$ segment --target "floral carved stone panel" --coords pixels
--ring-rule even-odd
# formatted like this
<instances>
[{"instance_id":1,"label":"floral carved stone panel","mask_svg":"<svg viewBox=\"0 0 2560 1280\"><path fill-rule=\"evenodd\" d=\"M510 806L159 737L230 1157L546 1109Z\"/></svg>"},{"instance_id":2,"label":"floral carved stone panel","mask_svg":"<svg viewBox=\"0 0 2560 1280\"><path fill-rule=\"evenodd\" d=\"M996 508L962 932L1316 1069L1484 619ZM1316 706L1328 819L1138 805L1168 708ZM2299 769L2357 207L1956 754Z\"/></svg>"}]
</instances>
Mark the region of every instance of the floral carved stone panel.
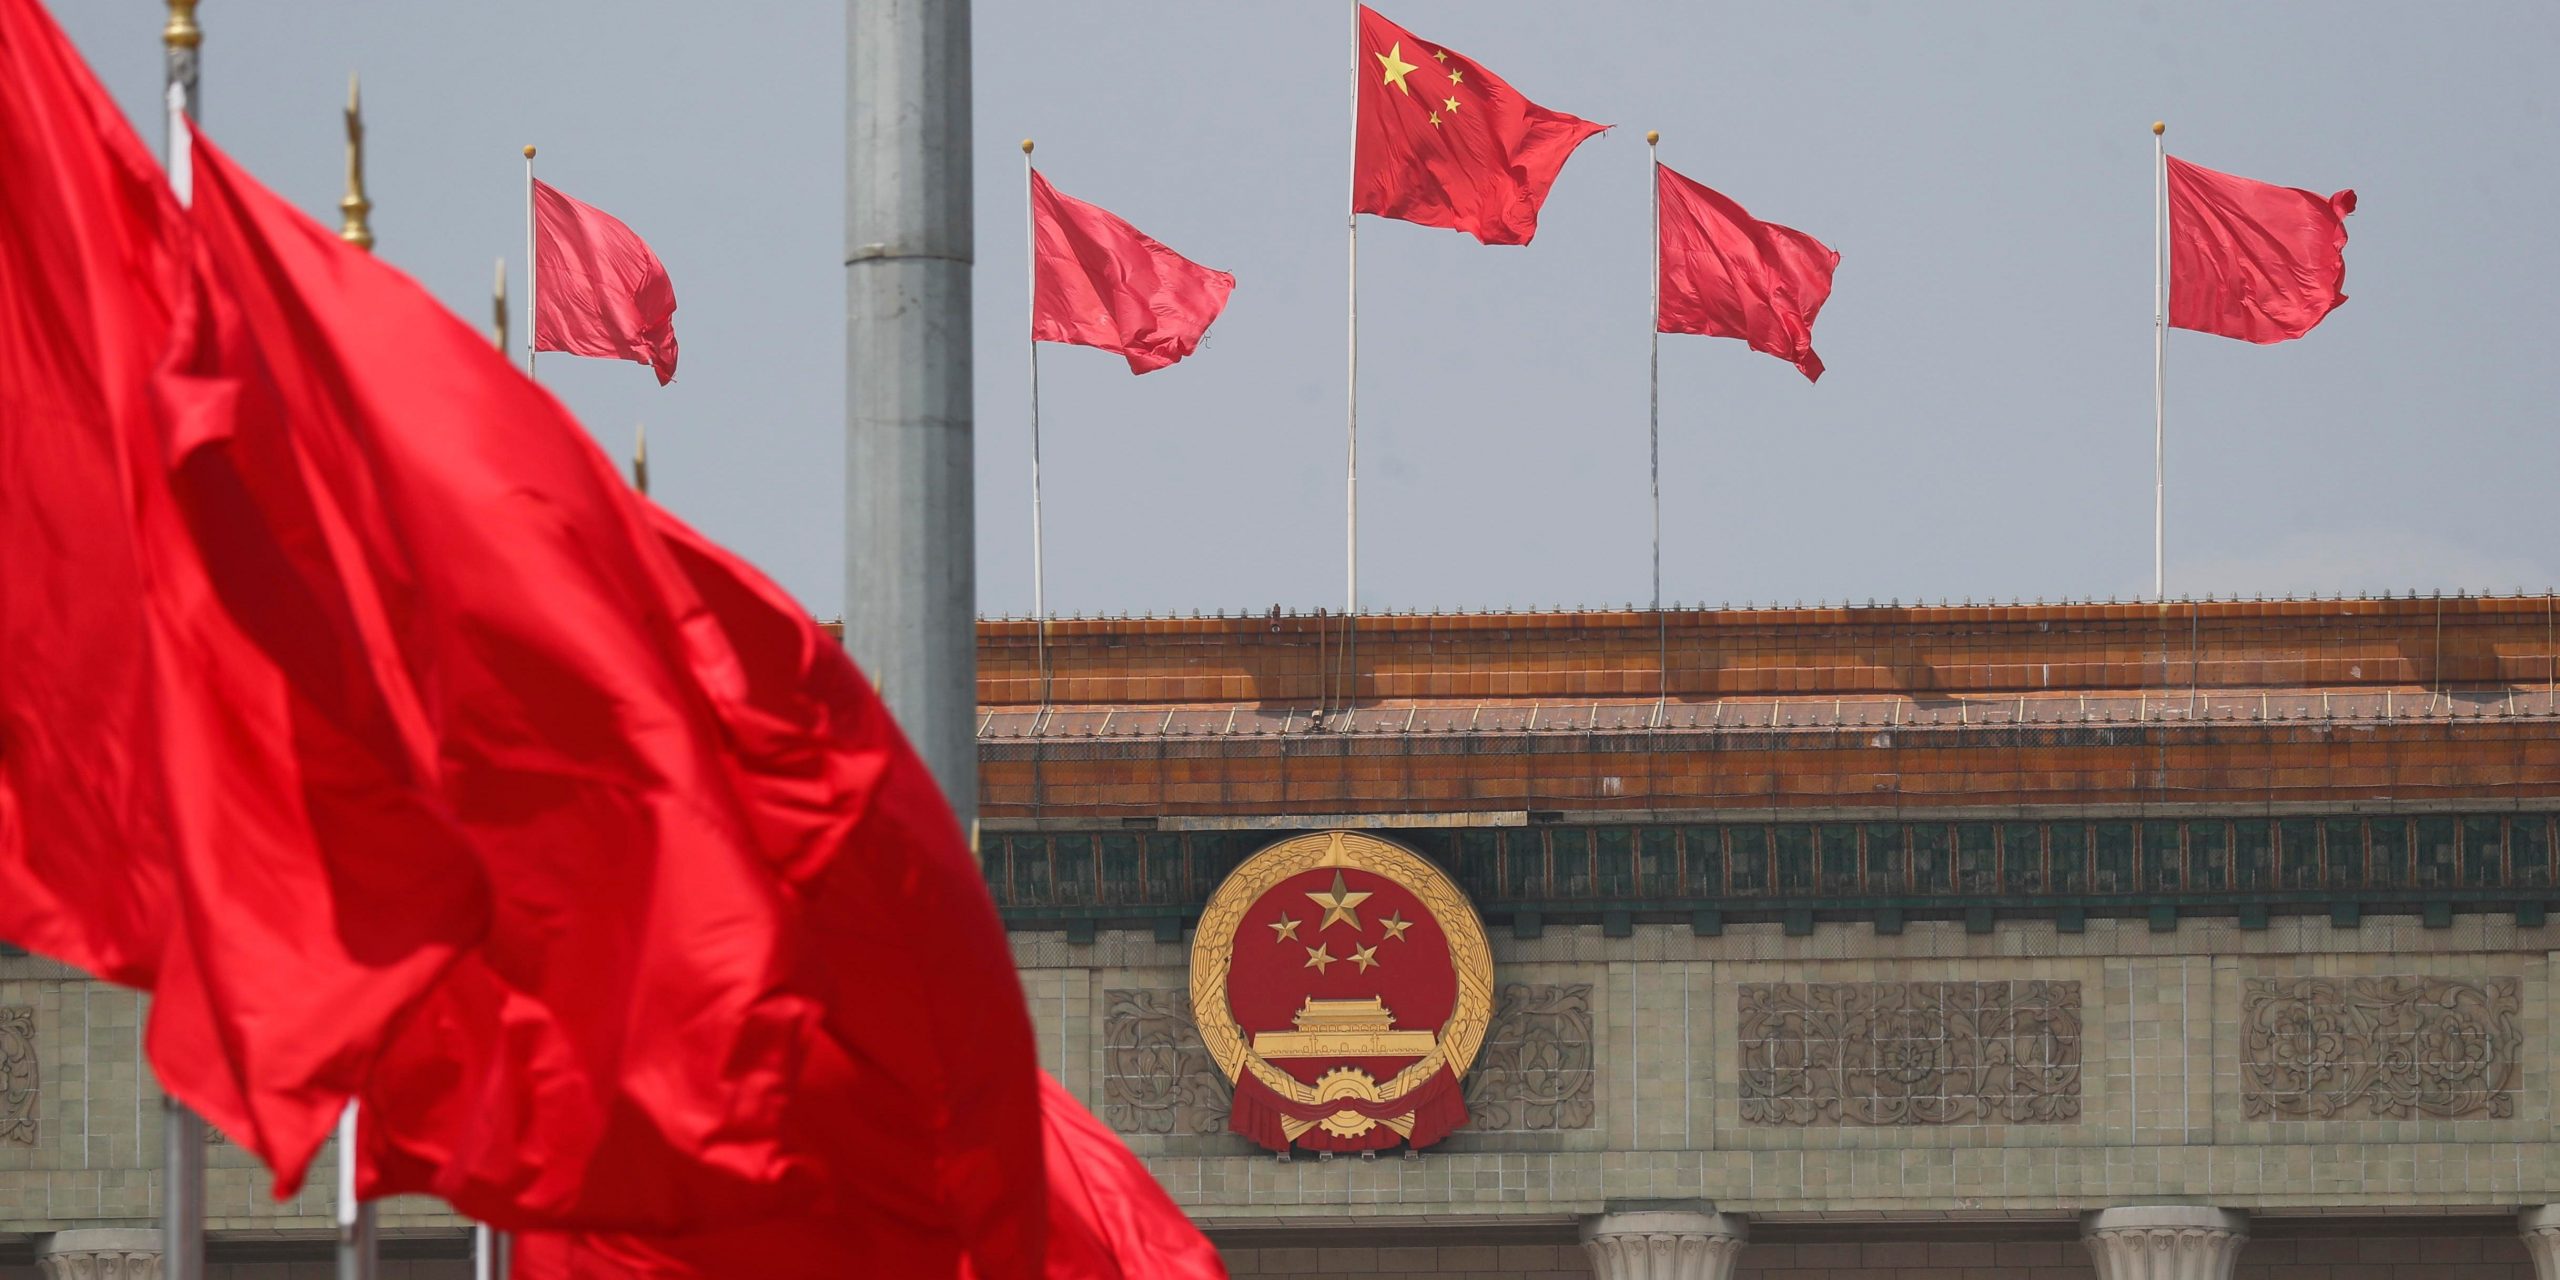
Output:
<instances>
[{"instance_id":1,"label":"floral carved stone panel","mask_svg":"<svg viewBox=\"0 0 2560 1280\"><path fill-rule=\"evenodd\" d=\"M32 1008L23 1006L0 1007L0 1140L33 1146L37 1141L39 1084Z\"/></svg>"},{"instance_id":2,"label":"floral carved stone panel","mask_svg":"<svg viewBox=\"0 0 2560 1280\"><path fill-rule=\"evenodd\" d=\"M1156 1135L1206 1135L1226 1132L1233 1088L1213 1062L1197 1031L1187 990L1116 989L1106 991L1104 1119L1117 1132Z\"/></svg>"},{"instance_id":3,"label":"floral carved stone panel","mask_svg":"<svg viewBox=\"0 0 2560 1280\"><path fill-rule=\"evenodd\" d=\"M1464 1100L1471 1116L1465 1128L1472 1131L1539 1131L1589 1129L1595 1121L1594 1033L1590 984L1509 984L1498 988L1494 1014L1476 1060L1465 1079Z\"/></svg>"},{"instance_id":4,"label":"floral carved stone panel","mask_svg":"<svg viewBox=\"0 0 2560 1280\"><path fill-rule=\"evenodd\" d=\"M2242 1098L2245 1116L2276 1119L2503 1118L2514 1116L2518 1067L2520 980L2510 977L2474 981L2412 976L2342 978L2247 978L2243 991Z\"/></svg>"},{"instance_id":5,"label":"floral carved stone panel","mask_svg":"<svg viewBox=\"0 0 2560 1280\"><path fill-rule=\"evenodd\" d=\"M1949 982L1765 983L1740 986L1740 1118L1746 1123L1768 1125L1931 1125L1977 1123L2067 1123L2081 1117L2081 984L2069 981Z\"/></svg>"}]
</instances>

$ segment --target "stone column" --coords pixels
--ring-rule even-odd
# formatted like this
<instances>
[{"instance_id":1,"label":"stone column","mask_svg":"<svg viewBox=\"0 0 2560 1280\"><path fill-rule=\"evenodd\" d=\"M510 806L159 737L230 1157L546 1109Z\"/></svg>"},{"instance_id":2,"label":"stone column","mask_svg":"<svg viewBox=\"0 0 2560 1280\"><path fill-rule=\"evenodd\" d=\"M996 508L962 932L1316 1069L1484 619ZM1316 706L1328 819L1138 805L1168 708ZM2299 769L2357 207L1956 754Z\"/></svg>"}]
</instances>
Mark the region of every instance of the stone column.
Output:
<instances>
[{"instance_id":1,"label":"stone column","mask_svg":"<svg viewBox=\"0 0 2560 1280\"><path fill-rule=\"evenodd\" d=\"M2248 1241L2246 1214L2203 1206L2157 1205L2111 1208L2084 1215L2081 1235L2093 1258L2098 1280L2230 1280L2242 1247Z\"/></svg>"},{"instance_id":2,"label":"stone column","mask_svg":"<svg viewBox=\"0 0 2560 1280\"><path fill-rule=\"evenodd\" d=\"M113 1228L58 1231L38 1238L35 1249L37 1265L44 1280L159 1280L163 1272L162 1232L155 1228Z\"/></svg>"},{"instance_id":3,"label":"stone column","mask_svg":"<svg viewBox=\"0 0 2560 1280\"><path fill-rule=\"evenodd\" d=\"M2527 1251L2533 1260L2539 1280L2560 1280L2560 1204L2550 1204L2522 1210L2518 1217L2518 1230Z\"/></svg>"},{"instance_id":4,"label":"stone column","mask_svg":"<svg viewBox=\"0 0 2560 1280\"><path fill-rule=\"evenodd\" d=\"M1733 1275L1739 1255L1748 1237L1744 1219L1714 1212L1711 1206L1697 1210L1646 1210L1609 1213L1586 1219L1579 1233L1598 1280L1728 1280Z\"/></svg>"}]
</instances>

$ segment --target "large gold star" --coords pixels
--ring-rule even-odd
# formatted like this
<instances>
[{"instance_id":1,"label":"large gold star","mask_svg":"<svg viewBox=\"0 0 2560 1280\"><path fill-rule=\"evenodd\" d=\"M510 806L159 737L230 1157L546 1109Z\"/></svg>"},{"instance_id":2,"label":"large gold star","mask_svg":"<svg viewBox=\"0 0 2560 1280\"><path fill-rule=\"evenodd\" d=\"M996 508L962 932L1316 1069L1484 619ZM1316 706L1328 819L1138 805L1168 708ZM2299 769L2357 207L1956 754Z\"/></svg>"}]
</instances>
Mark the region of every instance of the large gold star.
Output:
<instances>
[{"instance_id":1,"label":"large gold star","mask_svg":"<svg viewBox=\"0 0 2560 1280\"><path fill-rule=\"evenodd\" d=\"M1320 974L1326 972L1328 966L1338 959L1329 954L1328 947L1320 944L1319 947L1307 949L1308 958L1304 967L1317 968Z\"/></svg>"},{"instance_id":2,"label":"large gold star","mask_svg":"<svg viewBox=\"0 0 2560 1280\"><path fill-rule=\"evenodd\" d=\"M1405 933L1411 926L1413 922L1402 920L1400 910L1381 921L1381 929L1387 937L1396 940L1405 940Z\"/></svg>"},{"instance_id":3,"label":"large gold star","mask_svg":"<svg viewBox=\"0 0 2560 1280\"><path fill-rule=\"evenodd\" d=\"M1384 72L1382 84L1390 84L1410 96L1410 90L1405 81L1405 76L1413 70L1417 69L1415 64L1403 62L1400 56L1400 41L1386 53L1373 55L1381 62Z\"/></svg>"},{"instance_id":4,"label":"large gold star","mask_svg":"<svg viewBox=\"0 0 2560 1280\"><path fill-rule=\"evenodd\" d=\"M1318 928L1320 933L1338 921L1348 923L1357 934L1362 927L1355 908L1373 894L1368 891L1348 891L1343 874L1337 870L1329 893L1307 892L1306 895L1325 911Z\"/></svg>"},{"instance_id":5,"label":"large gold star","mask_svg":"<svg viewBox=\"0 0 2560 1280\"><path fill-rule=\"evenodd\" d=\"M1361 972L1365 972L1380 962L1375 958L1376 946L1357 948L1348 959L1358 965Z\"/></svg>"},{"instance_id":6,"label":"large gold star","mask_svg":"<svg viewBox=\"0 0 2560 1280\"><path fill-rule=\"evenodd\" d=\"M1299 921L1293 920L1283 915L1280 919L1267 925L1275 930L1275 941L1295 940Z\"/></svg>"}]
</instances>

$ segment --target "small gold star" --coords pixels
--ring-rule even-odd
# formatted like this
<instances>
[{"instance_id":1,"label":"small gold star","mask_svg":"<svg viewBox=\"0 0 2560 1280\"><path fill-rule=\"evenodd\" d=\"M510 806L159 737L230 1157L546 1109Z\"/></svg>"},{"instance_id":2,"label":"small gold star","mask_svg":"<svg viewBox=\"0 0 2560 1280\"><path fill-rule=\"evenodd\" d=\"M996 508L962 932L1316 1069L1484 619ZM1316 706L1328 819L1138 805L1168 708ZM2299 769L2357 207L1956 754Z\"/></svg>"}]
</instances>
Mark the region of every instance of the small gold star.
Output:
<instances>
[{"instance_id":1,"label":"small gold star","mask_svg":"<svg viewBox=\"0 0 2560 1280\"><path fill-rule=\"evenodd\" d=\"M1359 966L1360 971L1365 973L1369 969L1379 963L1375 957L1376 947L1372 946L1359 948L1348 958Z\"/></svg>"},{"instance_id":2,"label":"small gold star","mask_svg":"<svg viewBox=\"0 0 2560 1280\"><path fill-rule=\"evenodd\" d=\"M1447 73L1452 84L1462 83L1463 78L1463 73L1462 69L1451 69Z\"/></svg>"},{"instance_id":3,"label":"small gold star","mask_svg":"<svg viewBox=\"0 0 2560 1280\"><path fill-rule=\"evenodd\" d=\"M1400 41L1386 53L1373 55L1380 61L1384 70L1382 84L1390 84L1410 96L1410 89L1405 83L1405 75L1416 68L1415 64L1405 63L1400 59Z\"/></svg>"},{"instance_id":4,"label":"small gold star","mask_svg":"<svg viewBox=\"0 0 2560 1280\"><path fill-rule=\"evenodd\" d=\"M1308 958L1305 967L1317 968L1320 974L1325 972L1330 964L1338 959L1330 955L1328 947L1320 944L1319 947L1307 949Z\"/></svg>"},{"instance_id":5,"label":"small gold star","mask_svg":"<svg viewBox=\"0 0 2560 1280\"><path fill-rule=\"evenodd\" d=\"M1404 940L1405 931L1409 929L1413 922L1402 920L1400 910L1381 921L1381 928L1388 938L1396 940Z\"/></svg>"},{"instance_id":6,"label":"small gold star","mask_svg":"<svg viewBox=\"0 0 2560 1280\"><path fill-rule=\"evenodd\" d=\"M1433 55L1436 60L1443 62L1447 61L1448 55L1445 50L1437 50Z\"/></svg>"},{"instance_id":7,"label":"small gold star","mask_svg":"<svg viewBox=\"0 0 2560 1280\"><path fill-rule=\"evenodd\" d=\"M1429 123L1435 128L1441 126L1442 122L1440 115L1436 112L1432 112L1429 116Z\"/></svg>"},{"instance_id":8,"label":"small gold star","mask_svg":"<svg viewBox=\"0 0 2560 1280\"><path fill-rule=\"evenodd\" d=\"M1454 97L1449 97L1444 102L1444 110L1454 114L1460 109L1460 101Z\"/></svg>"},{"instance_id":9,"label":"small gold star","mask_svg":"<svg viewBox=\"0 0 2560 1280\"><path fill-rule=\"evenodd\" d=\"M1306 895L1325 911L1319 927L1319 933L1338 921L1348 923L1356 933L1362 928L1355 908L1373 894L1368 891L1348 891L1342 871L1337 870L1329 893L1307 892Z\"/></svg>"},{"instance_id":10,"label":"small gold star","mask_svg":"<svg viewBox=\"0 0 2560 1280\"><path fill-rule=\"evenodd\" d=\"M1296 931L1300 922L1284 916L1267 926L1275 930L1275 941L1296 940Z\"/></svg>"}]
</instances>

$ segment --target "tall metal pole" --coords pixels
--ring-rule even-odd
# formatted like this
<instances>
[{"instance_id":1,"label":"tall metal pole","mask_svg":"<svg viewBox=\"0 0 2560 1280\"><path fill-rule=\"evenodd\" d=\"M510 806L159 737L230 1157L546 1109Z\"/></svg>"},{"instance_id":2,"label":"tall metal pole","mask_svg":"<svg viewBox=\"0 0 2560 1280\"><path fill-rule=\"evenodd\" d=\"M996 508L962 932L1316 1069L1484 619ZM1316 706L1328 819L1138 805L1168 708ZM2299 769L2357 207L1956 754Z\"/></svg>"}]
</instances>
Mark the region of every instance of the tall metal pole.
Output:
<instances>
[{"instance_id":1,"label":"tall metal pole","mask_svg":"<svg viewBox=\"0 0 2560 1280\"><path fill-rule=\"evenodd\" d=\"M1657 619L1658 696L1652 722L1659 726L1667 701L1668 675L1667 650L1667 618L1662 612L1659 390L1660 288L1661 254L1658 145L1659 131L1648 131L1648 174L1650 181L1652 229L1649 334L1651 348L1649 401L1652 522L1652 607Z\"/></svg>"},{"instance_id":2,"label":"tall metal pole","mask_svg":"<svg viewBox=\"0 0 2560 1280\"><path fill-rule=\"evenodd\" d=\"M1027 138L1022 141L1026 190L1027 302L1026 327L1029 364L1029 393L1031 448L1032 550L1034 572L1036 645L1042 710L1046 711L1051 699L1051 674L1046 644L1045 576L1040 448L1040 407L1037 333L1031 332L1037 316L1038 255L1037 220L1032 163L1034 140Z\"/></svg>"},{"instance_id":3,"label":"tall metal pole","mask_svg":"<svg viewBox=\"0 0 2560 1280\"><path fill-rule=\"evenodd\" d=\"M377 1251L376 1206L359 1199L357 1187L358 1149L357 1139L358 1105L351 1100L342 1112L337 1128L337 1148L335 1272L338 1280L375 1280Z\"/></svg>"},{"instance_id":4,"label":"tall metal pole","mask_svg":"<svg viewBox=\"0 0 2560 1280\"><path fill-rule=\"evenodd\" d=\"M206 1128L201 1118L183 1103L163 1093L163 1175L162 1200L163 1268L167 1280L204 1280L205 1161ZM164 164L180 202L191 199L190 137L187 123L200 109L198 78L202 34L194 16L198 0L169 0L163 36L165 61L164 102Z\"/></svg>"},{"instance_id":5,"label":"tall metal pole","mask_svg":"<svg viewBox=\"0 0 2560 1280\"><path fill-rule=\"evenodd\" d=\"M534 165L537 148L529 143L521 149L525 164L525 207L527 250L526 283L526 371L529 378L535 376L536 349L538 338L538 251L535 208Z\"/></svg>"},{"instance_id":6,"label":"tall metal pole","mask_svg":"<svg viewBox=\"0 0 2560 1280\"><path fill-rule=\"evenodd\" d=\"M2155 600L2165 601L2164 542L2165 493L2165 343L2167 295L2165 122L2155 122L2152 129L2155 139L2155 244L2155 538Z\"/></svg>"},{"instance_id":7,"label":"tall metal pole","mask_svg":"<svg viewBox=\"0 0 2560 1280\"><path fill-rule=\"evenodd\" d=\"M847 550L845 636L965 824L976 806L973 455L971 280L973 256L970 25L969 0L848 0L847 260Z\"/></svg>"},{"instance_id":8,"label":"tall metal pole","mask_svg":"<svg viewBox=\"0 0 2560 1280\"><path fill-rule=\"evenodd\" d=\"M1347 317L1347 399L1345 681L1344 705L1346 726L1356 704L1357 682L1356 636L1359 607L1357 594L1358 540L1357 534L1358 372L1357 300L1358 294L1357 195L1360 80L1364 73L1360 22L1361 0L1351 3L1352 41L1350 104L1349 188L1346 205L1348 260Z\"/></svg>"}]
</instances>

